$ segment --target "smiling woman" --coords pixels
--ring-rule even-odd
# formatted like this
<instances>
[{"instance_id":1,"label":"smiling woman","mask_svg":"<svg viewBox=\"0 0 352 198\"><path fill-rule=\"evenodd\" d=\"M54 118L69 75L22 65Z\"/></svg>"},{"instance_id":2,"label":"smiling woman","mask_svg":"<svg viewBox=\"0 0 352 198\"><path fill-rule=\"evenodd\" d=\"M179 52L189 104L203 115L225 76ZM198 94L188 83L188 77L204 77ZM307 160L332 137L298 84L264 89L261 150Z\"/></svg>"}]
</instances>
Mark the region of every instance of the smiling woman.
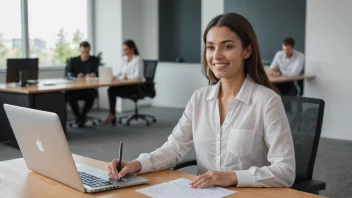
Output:
<instances>
[{"instance_id":1,"label":"smiling woman","mask_svg":"<svg viewBox=\"0 0 352 198\"><path fill-rule=\"evenodd\" d=\"M117 159L108 164L109 174L117 178L129 174L142 173L161 170L172 167L179 163L194 144L196 153L198 168L200 175L189 184L193 188L203 188L214 185L225 187L235 185L239 187L288 187L292 185L295 179L295 158L292 137L289 125L280 96L274 90L268 79L261 61L259 48L255 33L250 23L243 16L233 13L216 16L208 25L203 36L205 46L203 57L203 72L209 81L210 86L199 89L193 95L186 107L183 115L165 144L153 152L141 154L137 159L129 163L124 163L124 167L119 173L116 169Z\"/></svg>"}]
</instances>

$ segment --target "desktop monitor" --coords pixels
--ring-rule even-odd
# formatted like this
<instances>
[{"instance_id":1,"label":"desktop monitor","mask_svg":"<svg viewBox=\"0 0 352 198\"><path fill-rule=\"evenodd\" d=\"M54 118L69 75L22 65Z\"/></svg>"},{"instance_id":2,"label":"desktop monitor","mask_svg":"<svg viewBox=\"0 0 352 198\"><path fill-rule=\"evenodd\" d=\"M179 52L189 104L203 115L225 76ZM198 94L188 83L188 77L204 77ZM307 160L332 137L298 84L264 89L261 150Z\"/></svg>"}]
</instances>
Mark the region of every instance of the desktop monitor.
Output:
<instances>
[{"instance_id":1,"label":"desktop monitor","mask_svg":"<svg viewBox=\"0 0 352 198\"><path fill-rule=\"evenodd\" d=\"M38 58L22 58L20 59L7 59L7 68L6 83L14 82L18 82L19 80L19 72L24 70L27 71L28 75L27 79L30 80L38 80L38 65L39 63Z\"/></svg>"}]
</instances>

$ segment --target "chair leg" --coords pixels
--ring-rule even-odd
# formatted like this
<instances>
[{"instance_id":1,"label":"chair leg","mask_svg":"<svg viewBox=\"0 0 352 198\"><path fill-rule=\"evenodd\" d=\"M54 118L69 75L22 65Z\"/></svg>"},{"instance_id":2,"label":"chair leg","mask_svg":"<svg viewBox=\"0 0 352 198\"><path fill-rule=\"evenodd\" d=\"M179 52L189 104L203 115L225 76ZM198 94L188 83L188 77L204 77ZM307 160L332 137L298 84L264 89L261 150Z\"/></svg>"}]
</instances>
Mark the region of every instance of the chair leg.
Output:
<instances>
[{"instance_id":1,"label":"chair leg","mask_svg":"<svg viewBox=\"0 0 352 198\"><path fill-rule=\"evenodd\" d=\"M122 124L123 123L123 119L126 119L127 117L126 125L129 126L130 126L132 120L136 120L141 119L145 121L147 126L151 125L150 124L150 122L147 118L153 119L151 120L155 123L156 122L156 118L153 116L149 115L139 114L138 110L138 106L136 101L135 103L135 107L134 114L130 116L124 116L120 117L118 122L120 123L118 124Z\"/></svg>"},{"instance_id":2,"label":"chair leg","mask_svg":"<svg viewBox=\"0 0 352 198\"><path fill-rule=\"evenodd\" d=\"M152 119L152 122L155 123L157 122L155 121L157 121L155 116L143 114L139 114L142 116L146 118L148 118Z\"/></svg>"}]
</instances>

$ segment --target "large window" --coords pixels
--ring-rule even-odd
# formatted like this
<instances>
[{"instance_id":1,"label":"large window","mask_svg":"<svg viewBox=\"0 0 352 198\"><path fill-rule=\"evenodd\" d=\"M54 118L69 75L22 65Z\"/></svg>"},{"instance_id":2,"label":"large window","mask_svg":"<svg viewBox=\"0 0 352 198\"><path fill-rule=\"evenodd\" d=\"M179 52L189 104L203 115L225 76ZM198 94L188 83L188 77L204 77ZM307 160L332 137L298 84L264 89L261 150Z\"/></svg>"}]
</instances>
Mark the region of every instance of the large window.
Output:
<instances>
[{"instance_id":1,"label":"large window","mask_svg":"<svg viewBox=\"0 0 352 198\"><path fill-rule=\"evenodd\" d=\"M7 58L16 58L21 57L21 45L22 41L21 34L21 11L20 0L0 0L0 68L5 67Z\"/></svg>"},{"instance_id":2,"label":"large window","mask_svg":"<svg viewBox=\"0 0 352 198\"><path fill-rule=\"evenodd\" d=\"M83 40L87 40L87 34L88 30L87 25L87 0L28 0L28 16L29 38L29 49L30 57L38 57L40 62L40 66L50 66L65 65L68 58L70 57L79 55L79 43Z\"/></svg>"}]
</instances>

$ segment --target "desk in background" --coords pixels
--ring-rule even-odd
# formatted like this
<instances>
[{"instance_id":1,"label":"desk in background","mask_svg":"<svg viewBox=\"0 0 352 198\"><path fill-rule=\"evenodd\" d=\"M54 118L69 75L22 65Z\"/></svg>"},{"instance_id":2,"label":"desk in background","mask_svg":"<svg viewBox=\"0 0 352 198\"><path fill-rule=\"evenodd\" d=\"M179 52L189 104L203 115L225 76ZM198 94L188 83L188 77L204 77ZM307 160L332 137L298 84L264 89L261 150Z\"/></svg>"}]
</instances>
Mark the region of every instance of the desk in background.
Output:
<instances>
[{"instance_id":1,"label":"desk in background","mask_svg":"<svg viewBox=\"0 0 352 198\"><path fill-rule=\"evenodd\" d=\"M269 77L269 81L274 84L279 83L290 82L300 80L313 79L317 76L313 75L302 75L300 76L280 76L276 77L268 76Z\"/></svg>"},{"instance_id":2,"label":"desk in background","mask_svg":"<svg viewBox=\"0 0 352 198\"><path fill-rule=\"evenodd\" d=\"M11 127L3 107L4 103L46 111L53 112L59 116L65 134L67 134L66 127L67 114L66 103L63 91L95 88L107 86L117 86L133 84L139 84L145 82L142 80L116 80L112 81L106 80L74 80L63 83L59 83L51 85L35 85L24 87L17 87L12 83L4 84L0 84L0 130L0 142L9 141L11 146L17 147L17 143ZM51 80L55 82L55 79Z\"/></svg>"},{"instance_id":3,"label":"desk in background","mask_svg":"<svg viewBox=\"0 0 352 198\"><path fill-rule=\"evenodd\" d=\"M193 180L196 176L171 170L167 170L140 175L150 180L147 184L119 189L115 190L91 194L82 193L74 189L43 176L28 170L26 166L23 158L0 162L0 195L7 198L14 198L25 197L29 198L54 197L76 198L85 197L126 197L141 198L146 196L135 191L138 189L181 178L185 178ZM303 198L317 198L321 196L298 191L288 188L239 188L231 187L230 190L238 191L237 193L227 197L232 198L251 197L290 198L302 197ZM104 170L106 169L106 162L96 160L76 155L73 156L76 163L83 163Z\"/></svg>"}]
</instances>

